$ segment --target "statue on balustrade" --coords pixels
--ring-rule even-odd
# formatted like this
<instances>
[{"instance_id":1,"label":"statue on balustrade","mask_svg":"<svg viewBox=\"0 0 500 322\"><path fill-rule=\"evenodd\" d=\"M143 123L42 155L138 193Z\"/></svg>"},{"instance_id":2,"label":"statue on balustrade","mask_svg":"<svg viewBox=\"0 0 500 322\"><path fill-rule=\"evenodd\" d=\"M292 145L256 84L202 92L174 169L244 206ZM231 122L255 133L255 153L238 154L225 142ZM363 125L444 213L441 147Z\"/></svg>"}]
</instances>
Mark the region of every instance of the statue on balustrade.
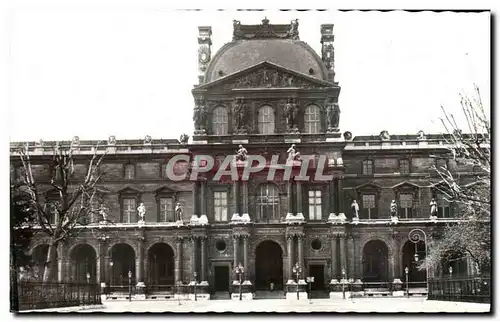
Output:
<instances>
[{"instance_id":1,"label":"statue on balustrade","mask_svg":"<svg viewBox=\"0 0 500 322\"><path fill-rule=\"evenodd\" d=\"M356 200L353 200L352 204L351 205L351 209L353 214L353 218L359 219L359 206Z\"/></svg>"},{"instance_id":2,"label":"statue on balustrade","mask_svg":"<svg viewBox=\"0 0 500 322\"><path fill-rule=\"evenodd\" d=\"M396 200L392 200L390 205L390 209L391 217L397 217L398 207L395 201Z\"/></svg>"},{"instance_id":3,"label":"statue on balustrade","mask_svg":"<svg viewBox=\"0 0 500 322\"><path fill-rule=\"evenodd\" d=\"M178 202L176 205L175 210L175 214L177 221L182 221L183 215L183 211L181 203Z\"/></svg>"},{"instance_id":4,"label":"statue on balustrade","mask_svg":"<svg viewBox=\"0 0 500 322\"><path fill-rule=\"evenodd\" d=\"M239 149L237 151L237 155L236 153L235 160L238 161L246 161L247 159L247 152L246 148L245 148L241 145L239 145Z\"/></svg>"},{"instance_id":5,"label":"statue on balustrade","mask_svg":"<svg viewBox=\"0 0 500 322\"><path fill-rule=\"evenodd\" d=\"M292 144L290 148L287 150L288 158L287 160L298 161L300 161L300 153L296 148L295 144Z\"/></svg>"},{"instance_id":6,"label":"statue on balustrade","mask_svg":"<svg viewBox=\"0 0 500 322\"><path fill-rule=\"evenodd\" d=\"M193 118L194 123L196 131L197 130L203 130L205 125L206 111L206 109L202 99L198 99L195 103Z\"/></svg>"},{"instance_id":7,"label":"statue on balustrade","mask_svg":"<svg viewBox=\"0 0 500 322\"><path fill-rule=\"evenodd\" d=\"M436 199L432 198L430 204L430 211L431 217L436 217L438 212Z\"/></svg>"},{"instance_id":8,"label":"statue on balustrade","mask_svg":"<svg viewBox=\"0 0 500 322\"><path fill-rule=\"evenodd\" d=\"M299 38L299 33L298 28L299 24L298 19L297 19L290 21L290 28L288 32L288 35L294 40L298 40Z\"/></svg>"},{"instance_id":9,"label":"statue on balustrade","mask_svg":"<svg viewBox=\"0 0 500 322\"><path fill-rule=\"evenodd\" d=\"M145 218L146 208L144 204L145 203L141 203L137 209L139 217L140 217L140 221L144 221Z\"/></svg>"}]
</instances>

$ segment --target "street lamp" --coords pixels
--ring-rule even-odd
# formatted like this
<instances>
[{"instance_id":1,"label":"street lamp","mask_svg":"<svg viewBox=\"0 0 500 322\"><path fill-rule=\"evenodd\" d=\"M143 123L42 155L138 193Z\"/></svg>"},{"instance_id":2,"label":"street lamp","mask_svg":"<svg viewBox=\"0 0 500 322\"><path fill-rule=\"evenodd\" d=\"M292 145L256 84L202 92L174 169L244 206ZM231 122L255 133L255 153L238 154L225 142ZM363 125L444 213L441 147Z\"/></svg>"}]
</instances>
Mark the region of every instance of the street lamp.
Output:
<instances>
[{"instance_id":1,"label":"street lamp","mask_svg":"<svg viewBox=\"0 0 500 322\"><path fill-rule=\"evenodd\" d=\"M302 272L302 268L300 266L298 262L297 261L292 270L295 275L296 273L297 287L296 285L297 297L297 301L299 298L299 276Z\"/></svg>"},{"instance_id":2,"label":"street lamp","mask_svg":"<svg viewBox=\"0 0 500 322\"><path fill-rule=\"evenodd\" d=\"M196 291L197 283L197 272L194 272L193 276L194 274L194 300L197 301L197 289Z\"/></svg>"},{"instance_id":3,"label":"street lamp","mask_svg":"<svg viewBox=\"0 0 500 322\"><path fill-rule=\"evenodd\" d=\"M406 287L407 297L409 297L409 284L408 286L409 278L408 280L409 268L407 267L405 267L406 283Z\"/></svg>"},{"instance_id":4,"label":"street lamp","mask_svg":"<svg viewBox=\"0 0 500 322\"><path fill-rule=\"evenodd\" d=\"M451 280L452 276L453 270L452 266L449 266L449 271L448 269L449 273L449 277Z\"/></svg>"},{"instance_id":5,"label":"street lamp","mask_svg":"<svg viewBox=\"0 0 500 322\"><path fill-rule=\"evenodd\" d=\"M418 229L414 229L409 232L408 237L409 241L410 241L415 244L415 251L414 258L416 266L419 260L419 256L417 251L418 249L417 247L419 242L423 239L425 246L425 258L427 255L427 246L428 248L426 233L421 229L416 228ZM426 277L427 290L429 289L428 282L428 269L427 265L425 265Z\"/></svg>"},{"instance_id":6,"label":"street lamp","mask_svg":"<svg viewBox=\"0 0 500 322\"><path fill-rule=\"evenodd\" d=\"M342 268L342 285L343 299L345 299L345 286L346 272L345 268Z\"/></svg>"},{"instance_id":7,"label":"street lamp","mask_svg":"<svg viewBox=\"0 0 500 322\"><path fill-rule=\"evenodd\" d=\"M88 293L88 297L90 303L90 296L91 298L90 293L90 274L88 271L86 274L87 285Z\"/></svg>"},{"instance_id":8,"label":"street lamp","mask_svg":"<svg viewBox=\"0 0 500 322\"><path fill-rule=\"evenodd\" d=\"M234 269L235 273L238 275L239 283L239 299L241 302L242 298L242 276L244 273L244 268L240 262Z\"/></svg>"},{"instance_id":9,"label":"street lamp","mask_svg":"<svg viewBox=\"0 0 500 322\"><path fill-rule=\"evenodd\" d=\"M130 269L128 273L129 285L129 303L131 300L131 295L132 291L131 286L132 273Z\"/></svg>"}]
</instances>

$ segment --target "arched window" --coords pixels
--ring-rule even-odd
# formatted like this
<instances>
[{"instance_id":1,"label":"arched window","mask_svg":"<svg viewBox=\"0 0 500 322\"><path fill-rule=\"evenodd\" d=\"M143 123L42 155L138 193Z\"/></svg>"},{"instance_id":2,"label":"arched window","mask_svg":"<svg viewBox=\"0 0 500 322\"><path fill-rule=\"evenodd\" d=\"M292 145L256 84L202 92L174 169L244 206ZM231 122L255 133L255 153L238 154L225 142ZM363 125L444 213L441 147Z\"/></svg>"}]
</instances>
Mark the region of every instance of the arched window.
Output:
<instances>
[{"instance_id":1,"label":"arched window","mask_svg":"<svg viewBox=\"0 0 500 322\"><path fill-rule=\"evenodd\" d=\"M319 133L321 130L321 118L320 109L318 106L314 105L310 105L305 109L304 118L305 132L308 133Z\"/></svg>"},{"instance_id":2,"label":"arched window","mask_svg":"<svg viewBox=\"0 0 500 322\"><path fill-rule=\"evenodd\" d=\"M270 221L279 220L279 192L276 186L272 184L262 184L257 191L257 198L256 202L258 218L259 218L261 222L268 222Z\"/></svg>"},{"instance_id":3,"label":"arched window","mask_svg":"<svg viewBox=\"0 0 500 322\"><path fill-rule=\"evenodd\" d=\"M228 131L228 118L227 111L225 107L219 106L213 110L212 117L212 126L213 134L218 135L227 135Z\"/></svg>"},{"instance_id":4,"label":"arched window","mask_svg":"<svg viewBox=\"0 0 500 322\"><path fill-rule=\"evenodd\" d=\"M274 112L273 108L270 106L264 105L266 106L262 106L259 110L258 117L258 125L259 133L262 134L274 134L275 125L275 121Z\"/></svg>"}]
</instances>

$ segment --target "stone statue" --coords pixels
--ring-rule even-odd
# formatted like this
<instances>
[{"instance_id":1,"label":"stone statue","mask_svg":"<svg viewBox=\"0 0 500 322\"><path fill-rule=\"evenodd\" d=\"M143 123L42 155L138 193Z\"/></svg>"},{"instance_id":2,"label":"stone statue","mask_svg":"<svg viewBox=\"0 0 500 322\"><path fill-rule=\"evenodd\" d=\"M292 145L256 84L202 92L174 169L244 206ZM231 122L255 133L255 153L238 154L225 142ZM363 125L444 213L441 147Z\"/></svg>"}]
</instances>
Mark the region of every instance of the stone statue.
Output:
<instances>
[{"instance_id":1,"label":"stone statue","mask_svg":"<svg viewBox=\"0 0 500 322\"><path fill-rule=\"evenodd\" d=\"M237 20L233 20L233 40L240 38L242 35L241 26L241 22Z\"/></svg>"},{"instance_id":2,"label":"stone statue","mask_svg":"<svg viewBox=\"0 0 500 322\"><path fill-rule=\"evenodd\" d=\"M298 28L299 24L298 19L297 19L290 21L290 28L288 34L292 39L297 40L298 40L299 36L299 33Z\"/></svg>"},{"instance_id":3,"label":"stone statue","mask_svg":"<svg viewBox=\"0 0 500 322\"><path fill-rule=\"evenodd\" d=\"M359 219L359 206L356 200L353 200L352 205L351 203L351 208L353 213L353 217Z\"/></svg>"},{"instance_id":4,"label":"stone statue","mask_svg":"<svg viewBox=\"0 0 500 322\"><path fill-rule=\"evenodd\" d=\"M435 199L433 198L432 197L430 204L430 209L431 217L437 216L438 211L437 207L437 203Z\"/></svg>"},{"instance_id":5,"label":"stone statue","mask_svg":"<svg viewBox=\"0 0 500 322\"><path fill-rule=\"evenodd\" d=\"M348 131L345 131L343 135L345 140L348 141L350 141L352 138L352 133Z\"/></svg>"},{"instance_id":6,"label":"stone statue","mask_svg":"<svg viewBox=\"0 0 500 322\"><path fill-rule=\"evenodd\" d=\"M146 135L144 139L144 144L150 144L152 143L152 139L151 136L147 135Z\"/></svg>"},{"instance_id":7,"label":"stone statue","mask_svg":"<svg viewBox=\"0 0 500 322\"><path fill-rule=\"evenodd\" d=\"M333 103L333 115L332 122L333 128L338 129L339 126L340 112L339 104L337 103Z\"/></svg>"},{"instance_id":8,"label":"stone statue","mask_svg":"<svg viewBox=\"0 0 500 322\"><path fill-rule=\"evenodd\" d=\"M145 203L141 203L137 209L139 217L140 217L140 221L144 221L145 218L146 208L144 204Z\"/></svg>"},{"instance_id":9,"label":"stone statue","mask_svg":"<svg viewBox=\"0 0 500 322\"><path fill-rule=\"evenodd\" d=\"M235 129L239 129L243 127L245 122L245 110L244 106L243 101L242 99L237 99L235 102L233 110L233 116L235 123Z\"/></svg>"},{"instance_id":10,"label":"stone statue","mask_svg":"<svg viewBox=\"0 0 500 322\"><path fill-rule=\"evenodd\" d=\"M108 139L108 145L115 145L116 143L116 138L113 134L112 136L109 136Z\"/></svg>"},{"instance_id":11,"label":"stone statue","mask_svg":"<svg viewBox=\"0 0 500 322\"><path fill-rule=\"evenodd\" d=\"M417 134L417 139L420 140L425 140L425 135L424 131L420 130Z\"/></svg>"},{"instance_id":12,"label":"stone statue","mask_svg":"<svg viewBox=\"0 0 500 322\"><path fill-rule=\"evenodd\" d=\"M381 131L379 137L380 135L381 140L390 140L390 136L388 132L389 131L383 130L385 131Z\"/></svg>"},{"instance_id":13,"label":"stone statue","mask_svg":"<svg viewBox=\"0 0 500 322\"><path fill-rule=\"evenodd\" d=\"M180 136L179 142L180 141L181 144L187 144L189 139L189 135L188 135L184 133Z\"/></svg>"},{"instance_id":14,"label":"stone statue","mask_svg":"<svg viewBox=\"0 0 500 322\"><path fill-rule=\"evenodd\" d=\"M396 200L392 200L390 205L390 209L391 217L397 217L398 206L397 205L395 201Z\"/></svg>"},{"instance_id":15,"label":"stone statue","mask_svg":"<svg viewBox=\"0 0 500 322\"><path fill-rule=\"evenodd\" d=\"M102 221L107 221L107 214L106 209L102 203L99 211L99 212L102 218Z\"/></svg>"},{"instance_id":16,"label":"stone statue","mask_svg":"<svg viewBox=\"0 0 500 322\"><path fill-rule=\"evenodd\" d=\"M333 128L334 114L333 104L327 101L326 106L327 126L329 130L330 129Z\"/></svg>"},{"instance_id":17,"label":"stone statue","mask_svg":"<svg viewBox=\"0 0 500 322\"><path fill-rule=\"evenodd\" d=\"M176 205L175 210L175 215L177 219L177 221L182 221L183 213L183 211L181 203L178 202Z\"/></svg>"},{"instance_id":18,"label":"stone statue","mask_svg":"<svg viewBox=\"0 0 500 322\"><path fill-rule=\"evenodd\" d=\"M196 99L194 111L193 120L195 124L195 129L198 130L204 129L206 113L206 110L202 99L198 99L197 101Z\"/></svg>"},{"instance_id":19,"label":"stone statue","mask_svg":"<svg viewBox=\"0 0 500 322\"><path fill-rule=\"evenodd\" d=\"M288 99L284 109L284 113L287 121L288 128L291 129L295 127L296 126L295 121L297 112L297 108L295 103L293 99Z\"/></svg>"},{"instance_id":20,"label":"stone statue","mask_svg":"<svg viewBox=\"0 0 500 322\"><path fill-rule=\"evenodd\" d=\"M72 146L80 145L80 141L78 136L74 136L71 143Z\"/></svg>"},{"instance_id":21,"label":"stone statue","mask_svg":"<svg viewBox=\"0 0 500 322\"><path fill-rule=\"evenodd\" d=\"M235 157L236 161L246 161L247 159L247 150L241 145L239 145L239 150L238 148L237 155Z\"/></svg>"},{"instance_id":22,"label":"stone statue","mask_svg":"<svg viewBox=\"0 0 500 322\"><path fill-rule=\"evenodd\" d=\"M300 152L297 151L295 144L292 144L290 148L287 150L288 158L287 160L300 161Z\"/></svg>"}]
</instances>

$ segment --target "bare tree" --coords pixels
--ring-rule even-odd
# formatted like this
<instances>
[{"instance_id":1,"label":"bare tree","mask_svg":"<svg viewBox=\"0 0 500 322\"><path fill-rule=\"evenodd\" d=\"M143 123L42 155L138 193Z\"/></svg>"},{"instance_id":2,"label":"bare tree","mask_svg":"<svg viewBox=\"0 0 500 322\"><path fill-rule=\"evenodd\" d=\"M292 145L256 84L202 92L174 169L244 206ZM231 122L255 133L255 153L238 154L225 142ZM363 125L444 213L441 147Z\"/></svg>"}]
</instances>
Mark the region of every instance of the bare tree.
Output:
<instances>
[{"instance_id":1,"label":"bare tree","mask_svg":"<svg viewBox=\"0 0 500 322\"><path fill-rule=\"evenodd\" d=\"M473 170L473 177L462 178L446 165L432 168L438 177L437 188L447 201L454 204L457 222L446 226L439 239L435 240L431 246L426 260L421 267L437 267L441 261L457 254L468 254L478 269L489 270L491 262L491 233L490 226L491 198L491 136L490 119L483 105L480 94L479 88L475 85L475 95L471 96L462 93L460 102L466 125L466 134L459 125L454 115L441 106L444 115L441 119L445 132L444 138L449 149L449 154L459 167L464 166Z\"/></svg>"},{"instance_id":2,"label":"bare tree","mask_svg":"<svg viewBox=\"0 0 500 322\"><path fill-rule=\"evenodd\" d=\"M72 147L62 147L57 142L54 148L50 184L56 193L57 197L51 200L42 200L41 188L45 183L39 183L35 180L28 143L18 149L23 168L23 184L30 196L31 207L34 211L37 228L50 237L50 241L43 278L44 282L52 281L57 263L56 258L58 245L77 233L76 226L90 223L89 219L98 216L92 216L100 211L95 207L96 185L101 179L104 173L102 163L106 151L99 151L99 144L95 147L94 152L88 163L87 171L83 179L78 179L75 172L75 160Z\"/></svg>"}]
</instances>

